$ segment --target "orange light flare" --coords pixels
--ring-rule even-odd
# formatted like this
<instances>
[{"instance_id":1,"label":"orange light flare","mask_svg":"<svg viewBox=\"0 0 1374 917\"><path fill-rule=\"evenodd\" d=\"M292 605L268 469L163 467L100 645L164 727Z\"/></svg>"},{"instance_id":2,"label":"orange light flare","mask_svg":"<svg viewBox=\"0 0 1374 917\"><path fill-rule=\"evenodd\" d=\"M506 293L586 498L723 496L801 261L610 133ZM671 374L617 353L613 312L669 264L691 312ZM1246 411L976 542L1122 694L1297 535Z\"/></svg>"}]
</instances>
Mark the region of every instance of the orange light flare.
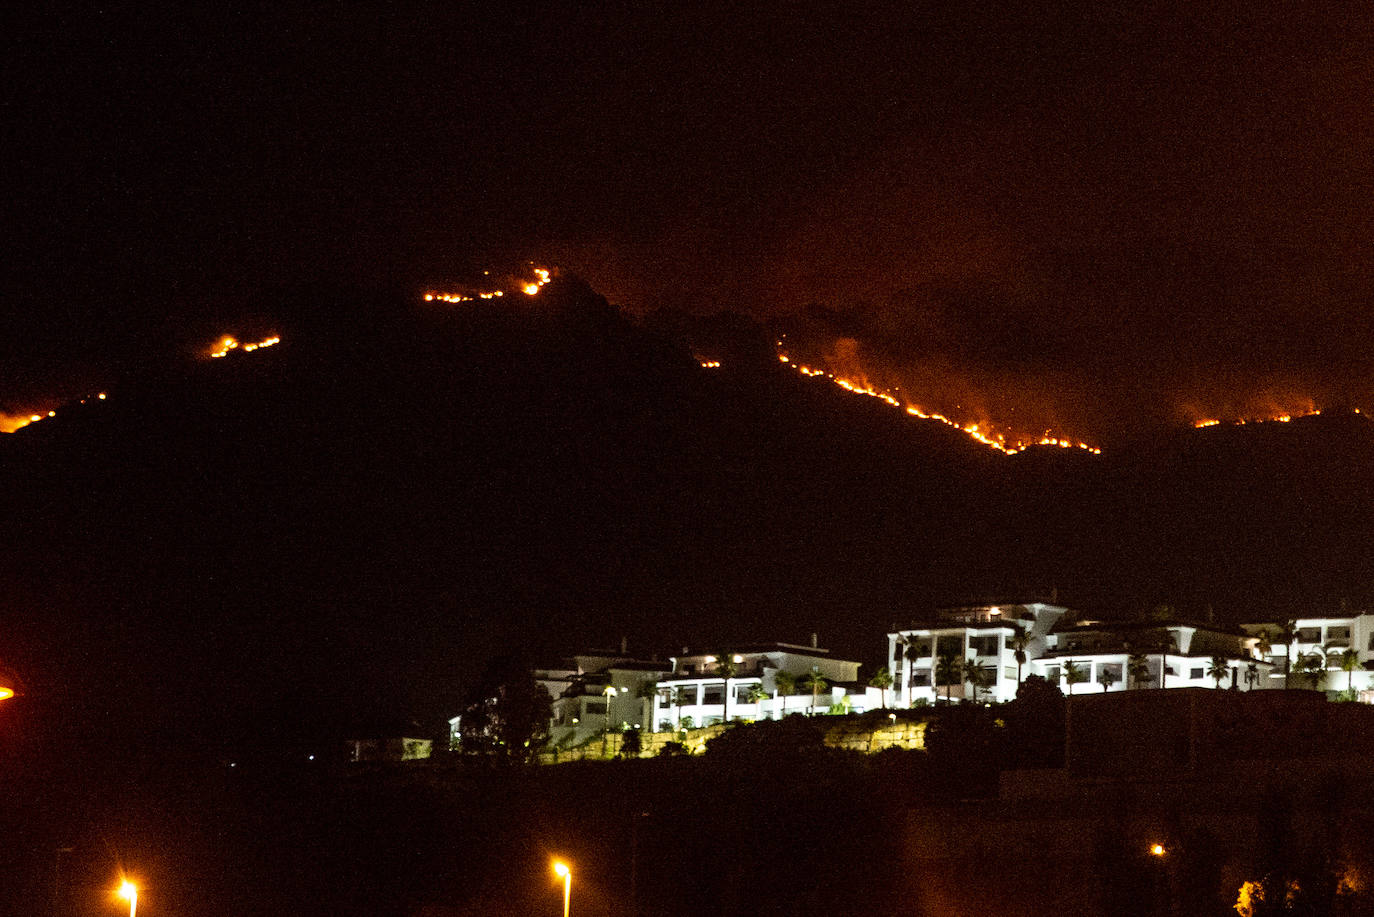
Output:
<instances>
[{"instance_id":1,"label":"orange light flare","mask_svg":"<svg viewBox=\"0 0 1374 917\"><path fill-rule=\"evenodd\" d=\"M717 360L711 360L699 359L699 363L702 368L713 369L721 367L721 361Z\"/></svg>"},{"instance_id":2,"label":"orange light flare","mask_svg":"<svg viewBox=\"0 0 1374 917\"><path fill-rule=\"evenodd\" d=\"M130 917L136 917L137 910L138 894L139 890L137 885L125 877L114 894L118 897L130 902Z\"/></svg>"},{"instance_id":3,"label":"orange light flare","mask_svg":"<svg viewBox=\"0 0 1374 917\"><path fill-rule=\"evenodd\" d=\"M1039 437L1029 439L1010 436L980 422L959 422L945 415L905 401L890 392L876 388L869 384L837 376L830 372L794 362L787 354L779 351L778 359L781 364L789 366L805 377L823 376L839 387L849 392L877 399L918 419L935 421L955 429L985 446L1008 455L1016 454L1034 445L1084 450L1095 455L1101 455L1100 448L1054 435L1050 430Z\"/></svg>"}]
</instances>

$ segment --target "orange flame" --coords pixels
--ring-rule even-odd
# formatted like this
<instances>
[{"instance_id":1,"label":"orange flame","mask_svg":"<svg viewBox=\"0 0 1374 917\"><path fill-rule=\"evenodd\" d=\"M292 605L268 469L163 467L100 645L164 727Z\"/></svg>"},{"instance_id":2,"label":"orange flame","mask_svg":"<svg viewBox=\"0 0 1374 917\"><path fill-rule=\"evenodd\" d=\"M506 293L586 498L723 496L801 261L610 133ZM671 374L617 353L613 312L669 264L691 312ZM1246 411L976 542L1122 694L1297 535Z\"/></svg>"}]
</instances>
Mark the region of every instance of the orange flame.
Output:
<instances>
[{"instance_id":1,"label":"orange flame","mask_svg":"<svg viewBox=\"0 0 1374 917\"><path fill-rule=\"evenodd\" d=\"M44 412L25 415L17 415L0 412L0 433L11 433L37 422L51 418L56 417L58 412L54 409ZM80 399L79 404L85 404L91 399L106 400L108 395L102 391L98 395Z\"/></svg>"},{"instance_id":2,"label":"orange flame","mask_svg":"<svg viewBox=\"0 0 1374 917\"><path fill-rule=\"evenodd\" d=\"M209 357L214 358L224 358L230 351L241 348L245 352L251 352L276 345L282 339L278 336L272 336L257 342L242 344L234 337L226 335L209 347Z\"/></svg>"},{"instance_id":3,"label":"orange flame","mask_svg":"<svg viewBox=\"0 0 1374 917\"><path fill-rule=\"evenodd\" d=\"M999 452L1009 455L1017 454L1032 446L1052 446L1068 449L1079 449L1097 455L1102 453L1099 447L1057 436L1050 431L1037 438L1016 437L990 428L985 429L984 424L975 422L961 422L901 399L889 392L826 371L795 363L786 353L778 351L779 363L790 366L803 376L810 377L824 376L838 386L852 393L874 398L894 407L904 409L908 415L924 420L936 421L959 431L980 443Z\"/></svg>"},{"instance_id":4,"label":"orange flame","mask_svg":"<svg viewBox=\"0 0 1374 917\"><path fill-rule=\"evenodd\" d=\"M448 292L431 289L422 295L425 302L443 302L453 304L499 298L505 296L505 291L498 289L485 291ZM551 270L535 267L531 269L536 278L532 281L520 280L516 282L517 288L527 296L536 296L541 288L551 281Z\"/></svg>"}]
</instances>

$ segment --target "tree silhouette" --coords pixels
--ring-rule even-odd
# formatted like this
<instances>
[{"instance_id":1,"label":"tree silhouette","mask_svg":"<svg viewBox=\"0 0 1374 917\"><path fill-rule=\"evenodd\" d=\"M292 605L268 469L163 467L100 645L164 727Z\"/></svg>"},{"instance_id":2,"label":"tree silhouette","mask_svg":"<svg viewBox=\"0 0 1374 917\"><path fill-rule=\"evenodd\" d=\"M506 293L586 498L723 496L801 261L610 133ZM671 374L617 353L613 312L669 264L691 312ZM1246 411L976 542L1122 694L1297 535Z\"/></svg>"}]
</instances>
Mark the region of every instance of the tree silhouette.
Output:
<instances>
[{"instance_id":1,"label":"tree silhouette","mask_svg":"<svg viewBox=\"0 0 1374 917\"><path fill-rule=\"evenodd\" d=\"M1100 668L1097 680L1103 687L1105 694L1109 691L1112 685L1119 681L1119 676L1114 668L1105 665Z\"/></svg>"},{"instance_id":2,"label":"tree silhouette","mask_svg":"<svg viewBox=\"0 0 1374 917\"><path fill-rule=\"evenodd\" d=\"M1009 640L1017 666L1017 686L1021 685L1023 667L1027 660L1027 651L1031 638L1028 628L1020 621L1011 622L1012 633Z\"/></svg>"},{"instance_id":3,"label":"tree silhouette","mask_svg":"<svg viewBox=\"0 0 1374 917\"><path fill-rule=\"evenodd\" d=\"M965 660L962 665L964 679L972 688L972 702L977 703L979 689L989 687L993 684L993 672L987 667L978 665L975 659L970 658Z\"/></svg>"},{"instance_id":4,"label":"tree silhouette","mask_svg":"<svg viewBox=\"0 0 1374 917\"><path fill-rule=\"evenodd\" d=\"M1350 699L1354 700L1353 683L1353 672L1360 667L1359 653L1352 646L1342 651L1339 657L1340 668L1348 674L1346 692Z\"/></svg>"},{"instance_id":5,"label":"tree silhouette","mask_svg":"<svg viewBox=\"0 0 1374 917\"><path fill-rule=\"evenodd\" d=\"M499 657L489 664L463 707L459 722L460 749L461 753L489 756L500 762L526 763L536 756L548 739L552 712L552 700L547 690L535 680L525 660L517 655Z\"/></svg>"},{"instance_id":6,"label":"tree silhouette","mask_svg":"<svg viewBox=\"0 0 1374 917\"><path fill-rule=\"evenodd\" d=\"M1299 676L1307 679L1313 691L1319 689L1326 673L1326 656L1320 652L1312 652L1299 658L1295 669Z\"/></svg>"},{"instance_id":7,"label":"tree silhouette","mask_svg":"<svg viewBox=\"0 0 1374 917\"><path fill-rule=\"evenodd\" d=\"M950 651L942 654L937 659L934 672L936 688L944 686L946 690L946 703L952 703L951 689L953 684L958 683L962 684L963 659Z\"/></svg>"},{"instance_id":8,"label":"tree silhouette","mask_svg":"<svg viewBox=\"0 0 1374 917\"><path fill-rule=\"evenodd\" d=\"M1229 669L1228 660L1221 656L1217 655L1211 658L1206 671L1207 676L1214 680L1216 689L1220 690L1222 681L1229 673Z\"/></svg>"},{"instance_id":9,"label":"tree silhouette","mask_svg":"<svg viewBox=\"0 0 1374 917\"><path fill-rule=\"evenodd\" d=\"M797 679L794 674L786 671L779 670L774 675L775 688L778 696L781 700L779 715L780 719L786 712L786 702L785 698L796 693Z\"/></svg>"},{"instance_id":10,"label":"tree silhouette","mask_svg":"<svg viewBox=\"0 0 1374 917\"><path fill-rule=\"evenodd\" d=\"M1285 649L1285 665L1284 669L1285 689L1291 688L1292 661L1293 644L1297 631L1296 620L1288 619L1280 627L1279 634L1283 640Z\"/></svg>"},{"instance_id":11,"label":"tree silhouette","mask_svg":"<svg viewBox=\"0 0 1374 917\"><path fill-rule=\"evenodd\" d=\"M717 674L725 680L722 691L722 723L730 722L729 709L731 697L731 688L730 681L734 676L737 670L737 666L733 659L733 654L723 652L716 654L716 666Z\"/></svg>"},{"instance_id":12,"label":"tree silhouette","mask_svg":"<svg viewBox=\"0 0 1374 917\"><path fill-rule=\"evenodd\" d=\"M812 694L811 715L815 715L816 706L819 694L829 688L829 683L819 672L818 668L813 668L812 672L808 673L801 681L801 686Z\"/></svg>"},{"instance_id":13,"label":"tree silhouette","mask_svg":"<svg viewBox=\"0 0 1374 917\"><path fill-rule=\"evenodd\" d=\"M1068 694L1072 695L1074 685L1087 681L1089 677L1089 671L1072 660L1066 660L1063 666L1063 673L1065 681L1068 686Z\"/></svg>"},{"instance_id":14,"label":"tree silhouette","mask_svg":"<svg viewBox=\"0 0 1374 917\"><path fill-rule=\"evenodd\" d=\"M1128 657L1127 666L1127 672L1129 681L1134 684L1135 688L1139 689L1142 683L1147 683L1153 679L1150 672L1148 656L1143 653L1133 653Z\"/></svg>"},{"instance_id":15,"label":"tree silhouette","mask_svg":"<svg viewBox=\"0 0 1374 917\"><path fill-rule=\"evenodd\" d=\"M893 679L887 667L882 665L877 671L872 678L868 681L869 686L878 688L882 691L883 705L884 710L888 707L888 690L893 686Z\"/></svg>"}]
</instances>

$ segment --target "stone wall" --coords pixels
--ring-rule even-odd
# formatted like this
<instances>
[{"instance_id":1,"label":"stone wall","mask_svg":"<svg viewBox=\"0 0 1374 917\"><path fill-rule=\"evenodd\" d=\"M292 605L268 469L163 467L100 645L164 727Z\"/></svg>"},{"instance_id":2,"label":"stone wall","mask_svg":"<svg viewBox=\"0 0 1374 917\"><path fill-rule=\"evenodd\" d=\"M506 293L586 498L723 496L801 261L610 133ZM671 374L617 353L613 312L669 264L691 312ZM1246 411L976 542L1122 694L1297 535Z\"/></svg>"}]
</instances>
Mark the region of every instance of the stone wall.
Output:
<instances>
[{"instance_id":1,"label":"stone wall","mask_svg":"<svg viewBox=\"0 0 1374 917\"><path fill-rule=\"evenodd\" d=\"M821 716L815 718L815 724L825 731L825 745L863 753L876 753L889 748L923 749L927 722L907 719L885 720L874 725L872 720L856 716ZM695 755L704 753L707 741L723 732L728 727L718 724L707 727L660 733L645 733L641 735L641 757L656 757L669 743L680 742L687 753ZM604 760L618 757L623 737L616 733L594 739L582 746L541 754L539 764L551 764L587 760Z\"/></svg>"}]
</instances>

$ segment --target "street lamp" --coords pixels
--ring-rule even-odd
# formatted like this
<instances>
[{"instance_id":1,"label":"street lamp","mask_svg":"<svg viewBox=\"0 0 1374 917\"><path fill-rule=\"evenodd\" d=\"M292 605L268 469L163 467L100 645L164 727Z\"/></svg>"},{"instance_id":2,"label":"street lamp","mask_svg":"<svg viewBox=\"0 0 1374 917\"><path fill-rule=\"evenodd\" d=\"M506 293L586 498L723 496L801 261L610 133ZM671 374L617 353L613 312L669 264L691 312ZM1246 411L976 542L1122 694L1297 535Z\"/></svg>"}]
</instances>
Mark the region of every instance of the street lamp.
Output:
<instances>
[{"instance_id":1,"label":"street lamp","mask_svg":"<svg viewBox=\"0 0 1374 917\"><path fill-rule=\"evenodd\" d=\"M138 887L132 882L126 879L122 882L117 892L118 896L130 901L130 917L136 917L136 912L138 896Z\"/></svg>"},{"instance_id":2,"label":"street lamp","mask_svg":"<svg viewBox=\"0 0 1374 917\"><path fill-rule=\"evenodd\" d=\"M555 861L553 865L554 872L564 880L564 900L563 913L564 917L569 917L571 877L571 870L569 866L563 862L559 861Z\"/></svg>"}]
</instances>

